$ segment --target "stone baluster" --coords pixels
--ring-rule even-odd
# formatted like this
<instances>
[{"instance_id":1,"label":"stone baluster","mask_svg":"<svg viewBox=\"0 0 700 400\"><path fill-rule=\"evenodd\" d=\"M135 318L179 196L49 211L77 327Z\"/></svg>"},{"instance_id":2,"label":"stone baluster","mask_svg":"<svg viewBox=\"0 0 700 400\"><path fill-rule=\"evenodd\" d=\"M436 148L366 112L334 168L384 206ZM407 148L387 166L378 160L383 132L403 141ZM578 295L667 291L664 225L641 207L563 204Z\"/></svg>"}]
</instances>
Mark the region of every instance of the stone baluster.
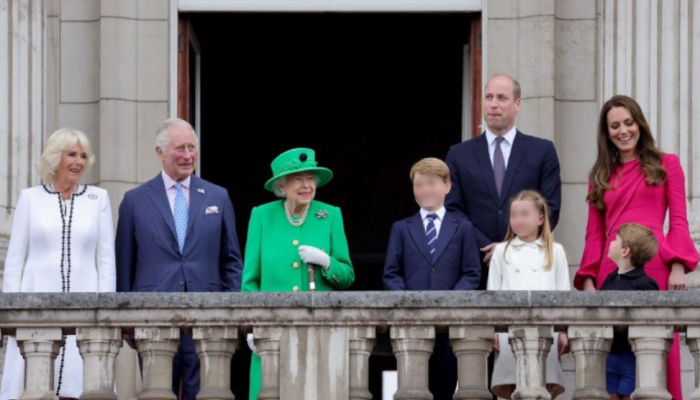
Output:
<instances>
[{"instance_id":1,"label":"stone baluster","mask_svg":"<svg viewBox=\"0 0 700 400\"><path fill-rule=\"evenodd\" d=\"M455 400L475 400L479 399L490 400L492 396L488 387L488 356L493 348L494 326L454 326L449 328L449 335L452 347L458 360L458 390L454 397Z\"/></svg>"},{"instance_id":2,"label":"stone baluster","mask_svg":"<svg viewBox=\"0 0 700 400\"><path fill-rule=\"evenodd\" d=\"M376 335L376 331L374 327L353 327L349 329L349 363L350 367L349 372L349 400L371 400L372 396L368 389L369 381L369 358L375 342Z\"/></svg>"},{"instance_id":3,"label":"stone baluster","mask_svg":"<svg viewBox=\"0 0 700 400\"><path fill-rule=\"evenodd\" d=\"M280 400L280 377L279 373L280 363L280 343L284 329L280 327L254 327L253 331L255 343L261 363L261 390L258 396L258 400Z\"/></svg>"},{"instance_id":4,"label":"stone baluster","mask_svg":"<svg viewBox=\"0 0 700 400\"><path fill-rule=\"evenodd\" d=\"M77 328L76 337L79 350L83 360L83 391L80 397L81 400L117 400L114 388L114 381L115 361L122 344L121 328L106 328L90 327L88 328Z\"/></svg>"},{"instance_id":5,"label":"stone baluster","mask_svg":"<svg viewBox=\"0 0 700 400\"><path fill-rule=\"evenodd\" d=\"M570 326L568 330L569 343L576 362L576 388L572 396L573 400L606 400L611 398L606 389L606 361L612 345L613 331L612 326Z\"/></svg>"},{"instance_id":6,"label":"stone baluster","mask_svg":"<svg viewBox=\"0 0 700 400\"><path fill-rule=\"evenodd\" d=\"M516 389L512 396L513 400L548 400L552 397L546 389L546 359L551 347L553 330L553 326L510 326L508 332L510 341L516 360Z\"/></svg>"},{"instance_id":7,"label":"stone baluster","mask_svg":"<svg viewBox=\"0 0 700 400\"><path fill-rule=\"evenodd\" d=\"M165 327L135 328L135 337L139 353L142 359L142 367L143 387L142 391L138 396L139 400L175 400L176 396L172 390L172 373L173 359L179 346L180 332L179 328Z\"/></svg>"},{"instance_id":8,"label":"stone baluster","mask_svg":"<svg viewBox=\"0 0 700 400\"><path fill-rule=\"evenodd\" d=\"M672 396L667 389L667 375L666 361L673 339L674 331L672 326L629 326L629 339L636 357L636 388L632 395L635 400L671 400Z\"/></svg>"},{"instance_id":9,"label":"stone baluster","mask_svg":"<svg viewBox=\"0 0 700 400\"><path fill-rule=\"evenodd\" d=\"M693 400L700 400L700 325L687 327L686 340L694 359L695 371L694 391L692 393L690 399Z\"/></svg>"},{"instance_id":10,"label":"stone baluster","mask_svg":"<svg viewBox=\"0 0 700 400\"><path fill-rule=\"evenodd\" d=\"M22 355L25 361L25 377L31 377L31 379L25 379L25 388L20 400L57 400L54 387L54 363L62 345L63 336L61 328L17 328L16 333L16 339Z\"/></svg>"},{"instance_id":11,"label":"stone baluster","mask_svg":"<svg viewBox=\"0 0 700 400\"><path fill-rule=\"evenodd\" d=\"M392 326L390 332L392 348L397 360L398 384L398 389L394 396L394 400L433 400L428 385L429 359L434 348L435 340L435 329L431 326Z\"/></svg>"},{"instance_id":12,"label":"stone baluster","mask_svg":"<svg viewBox=\"0 0 700 400\"><path fill-rule=\"evenodd\" d=\"M231 360L235 352L238 342L238 329L234 327L198 327L193 329L193 338L196 350L200 360L200 390L197 396L197 400L233 400L236 398L231 391Z\"/></svg>"}]
</instances>

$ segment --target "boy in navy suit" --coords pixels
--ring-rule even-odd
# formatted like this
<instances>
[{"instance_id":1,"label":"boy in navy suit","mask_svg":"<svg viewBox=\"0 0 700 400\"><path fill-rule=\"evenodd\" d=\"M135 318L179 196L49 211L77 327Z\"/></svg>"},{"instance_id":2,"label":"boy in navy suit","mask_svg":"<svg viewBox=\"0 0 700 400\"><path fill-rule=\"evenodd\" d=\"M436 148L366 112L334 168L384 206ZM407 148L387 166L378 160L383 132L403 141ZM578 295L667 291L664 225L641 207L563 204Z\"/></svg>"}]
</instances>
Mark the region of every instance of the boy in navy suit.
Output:
<instances>
[{"instance_id":1,"label":"boy in navy suit","mask_svg":"<svg viewBox=\"0 0 700 400\"><path fill-rule=\"evenodd\" d=\"M436 158L425 158L414 164L410 173L415 198L421 210L412 217L393 223L384 270L384 286L388 290L476 290L480 281L481 267L478 248L473 226L467 218L456 212L447 211L444 206L445 198L451 189L450 170L444 162ZM435 347L430 360L429 386L435 400L452 399L456 388L457 375L456 360L446 334L437 334Z\"/></svg>"}]
</instances>

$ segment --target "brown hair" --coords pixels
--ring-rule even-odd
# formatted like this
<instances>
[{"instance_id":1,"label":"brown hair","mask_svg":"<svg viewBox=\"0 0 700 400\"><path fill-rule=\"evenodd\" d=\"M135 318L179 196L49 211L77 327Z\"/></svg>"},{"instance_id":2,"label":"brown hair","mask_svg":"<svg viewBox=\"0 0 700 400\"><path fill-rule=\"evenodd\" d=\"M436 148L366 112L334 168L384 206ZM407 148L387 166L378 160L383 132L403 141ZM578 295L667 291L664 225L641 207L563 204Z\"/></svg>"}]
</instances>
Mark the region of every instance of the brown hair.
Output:
<instances>
[{"instance_id":1,"label":"brown hair","mask_svg":"<svg viewBox=\"0 0 700 400\"><path fill-rule=\"evenodd\" d=\"M432 174L436 175L442 179L445 184L450 183L450 172L448 167L446 163L439 159L430 157L422 159L413 165L410 171L410 178L413 183L416 173L423 174Z\"/></svg>"},{"instance_id":2,"label":"brown hair","mask_svg":"<svg viewBox=\"0 0 700 400\"><path fill-rule=\"evenodd\" d=\"M642 267L650 261L656 256L658 249L658 242L655 236L647 227L638 224L628 223L621 226L617 233L621 240L622 247L629 248L631 256L630 261L634 267Z\"/></svg>"},{"instance_id":3,"label":"brown hair","mask_svg":"<svg viewBox=\"0 0 700 400\"><path fill-rule=\"evenodd\" d=\"M503 73L497 73L490 77L485 87L487 87L489 82L493 79L497 77L503 77L508 79L512 82L513 88L513 100L516 100L521 99L521 87L517 79L516 80L513 76Z\"/></svg>"},{"instance_id":4,"label":"brown hair","mask_svg":"<svg viewBox=\"0 0 700 400\"><path fill-rule=\"evenodd\" d=\"M612 173L617 166L622 165L616 145L610 140L609 135L607 116L610 110L615 107L625 107L639 127L639 138L636 149L639 157L642 169L646 176L646 183L650 185L660 185L666 180L666 170L661 166L662 152L656 146L648 124L638 103L630 97L622 95L616 95L609 99L602 107L599 119L597 140L598 154L597 159L589 175L589 180L593 187L586 200L593 204L596 209L605 210L604 197L605 190L611 189L609 182Z\"/></svg>"},{"instance_id":5,"label":"brown hair","mask_svg":"<svg viewBox=\"0 0 700 400\"><path fill-rule=\"evenodd\" d=\"M553 246L554 242L548 215L548 207L546 201L540 193L530 190L525 190L520 192L510 200L510 207L516 201L530 201L534 204L540 215L544 217L544 223L539 227L538 234L539 236L544 242L547 259L544 269L545 271L549 271L553 264ZM506 254L508 247L512 241L517 235L509 224L505 239L506 245L503 256L506 263L507 263Z\"/></svg>"}]
</instances>

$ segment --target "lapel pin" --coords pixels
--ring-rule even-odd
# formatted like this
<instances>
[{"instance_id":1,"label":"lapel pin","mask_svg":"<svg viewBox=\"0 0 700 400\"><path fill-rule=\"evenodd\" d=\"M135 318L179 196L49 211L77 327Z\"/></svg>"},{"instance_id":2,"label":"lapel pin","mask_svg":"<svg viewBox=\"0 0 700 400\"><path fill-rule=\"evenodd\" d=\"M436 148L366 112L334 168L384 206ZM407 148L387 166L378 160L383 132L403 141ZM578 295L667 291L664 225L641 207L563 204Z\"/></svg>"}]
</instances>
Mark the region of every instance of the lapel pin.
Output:
<instances>
[{"instance_id":1,"label":"lapel pin","mask_svg":"<svg viewBox=\"0 0 700 400\"><path fill-rule=\"evenodd\" d=\"M206 193L204 192L206 191L202 188L198 188L197 191L202 194Z\"/></svg>"}]
</instances>

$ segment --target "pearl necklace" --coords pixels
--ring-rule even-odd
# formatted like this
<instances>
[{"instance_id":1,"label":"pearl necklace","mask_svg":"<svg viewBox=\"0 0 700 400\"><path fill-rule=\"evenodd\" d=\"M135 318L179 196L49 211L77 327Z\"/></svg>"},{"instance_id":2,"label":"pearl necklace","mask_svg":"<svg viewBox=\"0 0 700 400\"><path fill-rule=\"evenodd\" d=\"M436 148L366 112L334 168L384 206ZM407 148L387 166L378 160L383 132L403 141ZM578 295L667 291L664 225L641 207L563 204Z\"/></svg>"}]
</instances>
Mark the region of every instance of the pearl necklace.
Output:
<instances>
[{"instance_id":1,"label":"pearl necklace","mask_svg":"<svg viewBox=\"0 0 700 400\"><path fill-rule=\"evenodd\" d=\"M290 211L286 202L285 203L285 212L288 220L292 226L297 227L301 226L304 222L306 218L309 209L309 205L306 206L304 210L299 219L300 220L295 220L292 215Z\"/></svg>"}]
</instances>

